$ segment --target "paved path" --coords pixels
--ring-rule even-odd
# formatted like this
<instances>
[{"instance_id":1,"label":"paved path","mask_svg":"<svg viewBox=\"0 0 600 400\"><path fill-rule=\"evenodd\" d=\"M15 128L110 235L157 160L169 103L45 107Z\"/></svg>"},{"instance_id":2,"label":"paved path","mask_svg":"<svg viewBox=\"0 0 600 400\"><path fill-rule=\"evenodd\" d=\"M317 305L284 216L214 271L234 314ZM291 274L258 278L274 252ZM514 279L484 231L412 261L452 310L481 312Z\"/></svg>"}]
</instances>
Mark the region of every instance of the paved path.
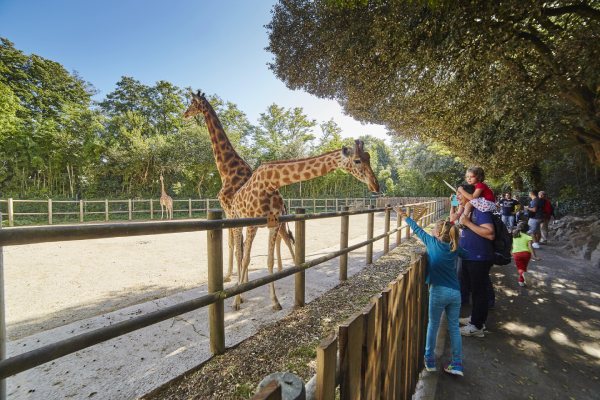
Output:
<instances>
[{"instance_id":1,"label":"paved path","mask_svg":"<svg viewBox=\"0 0 600 400\"><path fill-rule=\"evenodd\" d=\"M538 262L531 262L529 268L534 279L530 288L520 288L517 284L517 274L514 265L493 268L497 300L495 309L490 312L487 324L489 331L484 338L463 338L465 377L461 378L450 376L442 372L438 374L435 399L493 399L582 399L600 399L600 269L591 267L590 262L574 259L548 245L537 251L542 260ZM445 353L442 359L447 360L449 356L449 341L446 340ZM463 310L462 316L469 315L468 310ZM429 373L423 372L425 379Z\"/></svg>"}]
</instances>

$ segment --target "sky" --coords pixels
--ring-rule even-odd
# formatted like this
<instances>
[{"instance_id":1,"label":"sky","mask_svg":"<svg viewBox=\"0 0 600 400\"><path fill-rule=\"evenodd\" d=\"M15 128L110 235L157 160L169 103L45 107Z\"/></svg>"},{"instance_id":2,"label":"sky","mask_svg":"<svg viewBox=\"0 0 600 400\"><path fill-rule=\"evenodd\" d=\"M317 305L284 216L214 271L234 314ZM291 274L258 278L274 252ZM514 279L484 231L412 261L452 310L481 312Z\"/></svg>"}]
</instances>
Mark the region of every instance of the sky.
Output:
<instances>
[{"instance_id":1,"label":"sky","mask_svg":"<svg viewBox=\"0 0 600 400\"><path fill-rule=\"evenodd\" d=\"M333 119L341 128L343 137L356 137L367 134L387 140L384 126L362 124L345 114L337 102L318 98L303 91L291 91L269 71L267 64L274 56L267 52L268 34L264 26L271 20L271 9L276 0L175 0L171 1L147 0L0 0L0 36L8 39L20 50L27 54L33 53L61 64L69 71L76 72L100 92L95 98L99 100L115 89L115 85L122 76L129 76L149 86L160 80L168 81L182 88L191 87L234 103L247 115L251 123L256 124L259 116L273 103L286 108L302 107L305 115L319 123Z\"/></svg>"}]
</instances>

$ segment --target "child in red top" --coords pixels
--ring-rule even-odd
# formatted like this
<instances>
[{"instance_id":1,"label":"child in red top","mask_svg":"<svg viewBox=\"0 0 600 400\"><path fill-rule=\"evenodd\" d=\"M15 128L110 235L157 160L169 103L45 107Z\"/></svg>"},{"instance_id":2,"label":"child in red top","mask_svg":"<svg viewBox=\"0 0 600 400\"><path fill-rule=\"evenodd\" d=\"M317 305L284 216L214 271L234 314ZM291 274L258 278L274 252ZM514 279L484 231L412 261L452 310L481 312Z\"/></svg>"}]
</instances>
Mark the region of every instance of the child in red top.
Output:
<instances>
[{"instance_id":1,"label":"child in red top","mask_svg":"<svg viewBox=\"0 0 600 400\"><path fill-rule=\"evenodd\" d=\"M485 177L484 170L480 167L471 167L468 168L465 176L467 183L475 186L475 190L473 194L469 194L460 187L458 189L458 193L470 201L465 206L465 211L467 214L471 212L472 206L483 212L492 212L496 211L495 197L493 191L484 183Z\"/></svg>"}]
</instances>

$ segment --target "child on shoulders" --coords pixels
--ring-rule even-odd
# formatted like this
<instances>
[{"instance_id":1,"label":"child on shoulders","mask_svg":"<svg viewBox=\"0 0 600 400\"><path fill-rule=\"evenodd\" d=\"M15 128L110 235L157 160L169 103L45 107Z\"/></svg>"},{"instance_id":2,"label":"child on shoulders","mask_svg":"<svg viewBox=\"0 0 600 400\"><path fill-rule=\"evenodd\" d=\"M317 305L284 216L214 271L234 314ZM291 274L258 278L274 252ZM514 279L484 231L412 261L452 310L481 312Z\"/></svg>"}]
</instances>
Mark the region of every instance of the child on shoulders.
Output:
<instances>
[{"instance_id":1,"label":"child on shoulders","mask_svg":"<svg viewBox=\"0 0 600 400\"><path fill-rule=\"evenodd\" d=\"M464 211L459 209L458 216L464 212L469 215L473 207L474 207L483 212L495 212L497 209L494 193L483 181L485 180L485 175L484 170L480 167L471 167L467 169L465 178L468 184L476 186L473 194L469 194L460 187L458 188L457 193L468 199L470 201L464 206Z\"/></svg>"}]
</instances>

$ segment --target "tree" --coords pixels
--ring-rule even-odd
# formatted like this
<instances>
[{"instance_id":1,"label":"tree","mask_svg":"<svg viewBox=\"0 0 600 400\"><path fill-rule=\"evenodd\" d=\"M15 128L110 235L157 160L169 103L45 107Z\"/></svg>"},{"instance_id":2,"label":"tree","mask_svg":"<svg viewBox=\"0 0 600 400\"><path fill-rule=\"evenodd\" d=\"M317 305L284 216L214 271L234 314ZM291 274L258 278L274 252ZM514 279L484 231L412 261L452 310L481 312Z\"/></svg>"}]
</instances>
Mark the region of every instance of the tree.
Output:
<instances>
[{"instance_id":1,"label":"tree","mask_svg":"<svg viewBox=\"0 0 600 400\"><path fill-rule=\"evenodd\" d=\"M42 195L49 195L65 186L66 181L73 196L75 183L79 181L80 171L68 162L71 160L70 147L62 147L64 137L74 134L71 128L74 124L82 126L86 124L94 126L89 109L94 89L75 73L70 73L60 64L36 55L25 55L8 40L3 37L0 41L0 81L3 93L3 108L8 107L10 118L13 122L12 127L18 126L11 136L1 141L3 151L8 151L12 153L4 163L5 178L11 180L2 184L12 192L23 194L29 190Z\"/></svg>"},{"instance_id":2,"label":"tree","mask_svg":"<svg viewBox=\"0 0 600 400\"><path fill-rule=\"evenodd\" d=\"M303 89L320 97L337 99L349 114L361 121L386 125L395 134L440 142L467 161L474 162L497 174L536 169L551 146L582 146L596 165L600 165L600 119L598 109L600 34L600 8L597 0L574 3L567 1L539 2L514 0L498 2L476 1L383 1L281 0L274 8L272 20L268 26L270 43L268 48L276 57L269 67L290 89Z\"/></svg>"},{"instance_id":3,"label":"tree","mask_svg":"<svg viewBox=\"0 0 600 400\"><path fill-rule=\"evenodd\" d=\"M307 146L315 138L311 132L317 121L308 119L301 108L285 109L274 104L271 104L265 113L261 113L258 121L259 125L255 128L254 135L254 144L253 144L260 161L264 161L300 158L307 155L308 151Z\"/></svg>"}]
</instances>

